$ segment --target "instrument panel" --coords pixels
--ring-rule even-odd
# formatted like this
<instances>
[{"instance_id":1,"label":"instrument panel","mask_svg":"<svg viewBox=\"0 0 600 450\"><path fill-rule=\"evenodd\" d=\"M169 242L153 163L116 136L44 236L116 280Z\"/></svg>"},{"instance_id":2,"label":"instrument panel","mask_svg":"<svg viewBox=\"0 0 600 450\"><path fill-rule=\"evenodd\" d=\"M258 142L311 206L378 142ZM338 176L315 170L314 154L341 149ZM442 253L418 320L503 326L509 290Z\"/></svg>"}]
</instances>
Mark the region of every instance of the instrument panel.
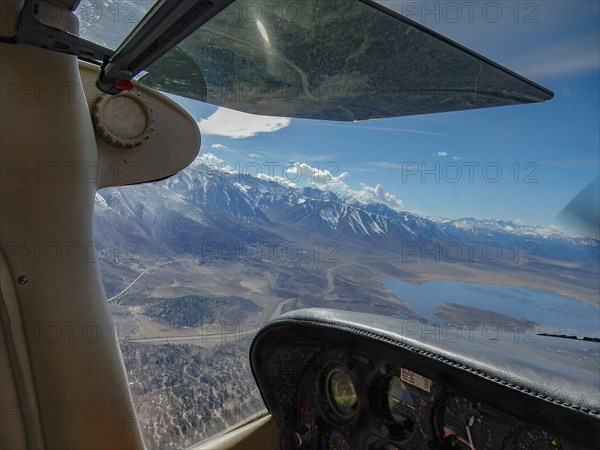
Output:
<instances>
[{"instance_id":1,"label":"instrument panel","mask_svg":"<svg viewBox=\"0 0 600 450\"><path fill-rule=\"evenodd\" d=\"M560 439L547 430L534 428L464 393L446 389L443 380L432 380L407 367L352 351L336 348L316 357L299 389L296 424L286 448L351 449L386 450L436 448L483 450L488 449L561 449L580 448Z\"/></svg>"},{"instance_id":2,"label":"instrument panel","mask_svg":"<svg viewBox=\"0 0 600 450\"><path fill-rule=\"evenodd\" d=\"M280 431L282 449L337 449L341 450L454 449L480 450L493 449L595 449L600 439L600 403L599 344L544 337L526 342L516 342L512 339L490 341L473 339L442 339L433 327L399 319L354 312L321 309L291 311L266 325L256 334L250 353L252 370L264 401Z\"/></svg>"}]
</instances>

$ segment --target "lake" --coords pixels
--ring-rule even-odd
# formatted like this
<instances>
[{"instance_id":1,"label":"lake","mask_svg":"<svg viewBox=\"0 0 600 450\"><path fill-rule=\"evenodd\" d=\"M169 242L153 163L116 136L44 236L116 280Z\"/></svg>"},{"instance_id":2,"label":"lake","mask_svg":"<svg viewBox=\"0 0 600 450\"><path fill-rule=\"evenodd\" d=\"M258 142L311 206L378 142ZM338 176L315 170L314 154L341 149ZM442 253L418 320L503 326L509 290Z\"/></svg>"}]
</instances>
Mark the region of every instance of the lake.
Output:
<instances>
[{"instance_id":1,"label":"lake","mask_svg":"<svg viewBox=\"0 0 600 450\"><path fill-rule=\"evenodd\" d=\"M406 301L414 311L433 323L437 322L433 309L436 304L453 303L491 311L520 319L533 321L555 333L577 332L577 334L597 337L600 333L600 307L573 298L537 289L524 287L469 283L459 281L433 280L416 285L390 277L382 277L381 281L395 291L396 295Z\"/></svg>"}]
</instances>

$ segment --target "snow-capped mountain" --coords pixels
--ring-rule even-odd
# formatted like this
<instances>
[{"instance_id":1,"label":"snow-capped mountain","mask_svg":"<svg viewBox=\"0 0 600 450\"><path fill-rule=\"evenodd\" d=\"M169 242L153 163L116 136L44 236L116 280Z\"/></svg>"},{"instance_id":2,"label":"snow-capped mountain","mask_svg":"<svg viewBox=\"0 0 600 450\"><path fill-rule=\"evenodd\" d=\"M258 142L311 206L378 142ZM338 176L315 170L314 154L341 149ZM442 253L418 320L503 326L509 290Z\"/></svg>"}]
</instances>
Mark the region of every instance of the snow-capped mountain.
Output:
<instances>
[{"instance_id":1,"label":"snow-capped mountain","mask_svg":"<svg viewBox=\"0 0 600 450\"><path fill-rule=\"evenodd\" d=\"M596 240L570 234L558 228L549 228L515 223L510 221L498 220L479 220L472 218L451 219L435 218L428 218L443 228L450 227L456 230L461 230L472 233L476 235L483 233L498 233L513 234L523 236L527 236L545 239L552 239L569 240L574 243L586 245L594 245Z\"/></svg>"},{"instance_id":2,"label":"snow-capped mountain","mask_svg":"<svg viewBox=\"0 0 600 450\"><path fill-rule=\"evenodd\" d=\"M97 194L96 209L96 233L98 241L107 245L117 240L141 243L150 251L197 253L199 248L209 242L217 242L232 246L263 242L280 243L317 236L329 241L338 240L357 246L369 244L369 251L399 252L408 244L439 245L473 243L510 248L532 241L537 241L536 256L558 256L576 260L589 259L589 252L598 252L598 240L571 237L555 231L520 225L505 221L465 219L456 220L423 217L409 212L396 211L381 203L364 204L328 191L308 187L302 188L288 187L274 181L214 168L197 162L187 169L169 179L155 183L119 188L106 189Z\"/></svg>"}]
</instances>

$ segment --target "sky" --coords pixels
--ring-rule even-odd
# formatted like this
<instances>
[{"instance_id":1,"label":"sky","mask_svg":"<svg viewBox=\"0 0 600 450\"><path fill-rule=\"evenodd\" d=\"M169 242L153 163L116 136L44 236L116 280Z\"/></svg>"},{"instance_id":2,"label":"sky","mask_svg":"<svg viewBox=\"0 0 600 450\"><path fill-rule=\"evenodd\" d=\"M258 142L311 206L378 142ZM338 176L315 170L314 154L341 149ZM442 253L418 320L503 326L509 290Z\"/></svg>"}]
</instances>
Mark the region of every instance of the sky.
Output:
<instances>
[{"instance_id":1,"label":"sky","mask_svg":"<svg viewBox=\"0 0 600 450\"><path fill-rule=\"evenodd\" d=\"M197 119L202 135L202 155L210 154L236 170L299 187L309 185L349 195L363 202L382 202L397 210L406 210L428 216L454 218L503 219L525 224L548 226L567 203L599 174L600 130L600 1L486 2L380 1L385 5L552 90L555 98L545 103L351 123L253 116L186 99L176 99Z\"/></svg>"}]
</instances>

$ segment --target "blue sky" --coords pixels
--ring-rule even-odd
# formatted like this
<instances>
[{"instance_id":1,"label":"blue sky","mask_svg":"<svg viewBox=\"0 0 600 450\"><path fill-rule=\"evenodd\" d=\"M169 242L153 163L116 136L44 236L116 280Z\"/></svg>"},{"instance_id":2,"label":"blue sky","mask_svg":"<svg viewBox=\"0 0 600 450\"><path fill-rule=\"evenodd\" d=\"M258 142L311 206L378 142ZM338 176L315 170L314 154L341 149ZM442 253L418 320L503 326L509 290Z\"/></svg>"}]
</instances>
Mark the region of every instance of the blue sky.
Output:
<instances>
[{"instance_id":1,"label":"blue sky","mask_svg":"<svg viewBox=\"0 0 600 450\"><path fill-rule=\"evenodd\" d=\"M459 218L468 217L512 220L534 225L549 225L560 210L583 188L599 174L600 125L600 1L480 2L469 11L463 2L423 2L381 1L386 5L554 91L556 98L546 103L355 123L330 122L277 118L254 117L184 99L179 100L199 122L203 134L202 153L211 153L231 167L253 174L274 175L298 186L309 184L351 195L363 201L382 201L393 207L432 216Z\"/></svg>"}]
</instances>

